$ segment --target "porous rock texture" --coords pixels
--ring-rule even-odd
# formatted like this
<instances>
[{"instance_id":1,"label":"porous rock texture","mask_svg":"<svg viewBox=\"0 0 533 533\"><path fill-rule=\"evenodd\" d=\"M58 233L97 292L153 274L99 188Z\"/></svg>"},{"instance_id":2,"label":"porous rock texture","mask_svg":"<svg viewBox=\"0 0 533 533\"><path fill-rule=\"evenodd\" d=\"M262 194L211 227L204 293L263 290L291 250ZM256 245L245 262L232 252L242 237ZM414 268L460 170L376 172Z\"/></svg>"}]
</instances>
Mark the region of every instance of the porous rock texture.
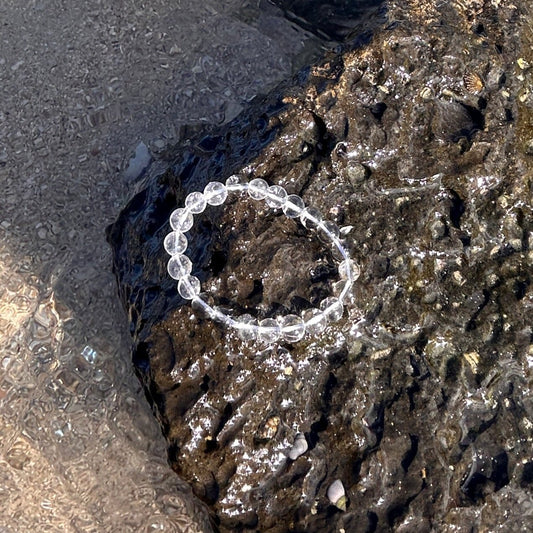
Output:
<instances>
[{"instance_id":1,"label":"porous rock texture","mask_svg":"<svg viewBox=\"0 0 533 533\"><path fill-rule=\"evenodd\" d=\"M153 165L145 188L134 197L109 231L120 295L129 315L133 340L133 362L167 437L172 467L211 508L220 532L531 531L533 527L533 332L533 226L532 205L533 137L533 43L531 10L526 0L399 1L388 2L385 23L366 44L331 55L258 103L225 128L176 148L169 161ZM281 184L341 226L352 226L345 243L362 270L342 318L321 336L290 345L283 342L267 347L243 343L235 335L200 315L180 298L166 271L167 256L162 247L170 213L189 192L236 173ZM338 277L330 251L297 223L247 198L238 198L204 212L188 235L194 271L216 304L260 317L297 312L329 295ZM328 486L340 479L348 496L346 510L337 509L327 497ZM303 433L309 449L292 461L287 457L299 433Z\"/></svg>"}]
</instances>

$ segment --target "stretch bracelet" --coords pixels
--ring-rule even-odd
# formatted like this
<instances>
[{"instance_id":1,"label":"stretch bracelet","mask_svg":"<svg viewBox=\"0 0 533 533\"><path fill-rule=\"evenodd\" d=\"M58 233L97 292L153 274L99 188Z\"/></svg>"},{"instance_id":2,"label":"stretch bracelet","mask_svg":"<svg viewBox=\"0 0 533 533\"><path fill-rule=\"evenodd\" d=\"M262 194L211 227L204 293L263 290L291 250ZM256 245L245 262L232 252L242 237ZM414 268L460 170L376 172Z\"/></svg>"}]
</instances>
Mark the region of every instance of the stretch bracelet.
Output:
<instances>
[{"instance_id":1,"label":"stretch bracelet","mask_svg":"<svg viewBox=\"0 0 533 533\"><path fill-rule=\"evenodd\" d=\"M170 223L173 231L164 238L164 248L171 256L167 268L169 275L178 282L177 288L180 295L187 300L191 300L193 306L202 310L208 317L236 330L242 340L248 341L257 340L268 344L281 340L288 342L297 342L306 335L313 336L323 332L328 322L340 319L344 309L343 303L359 273L359 268L351 259L340 239L340 231L335 223L323 219L319 211L312 207L306 207L300 195L288 194L284 188L278 185L269 185L265 180L258 178L244 183L238 175L228 177L225 184L216 181L208 183L203 192L192 192L185 198L185 206L171 212ZM298 219L306 229L315 230L322 240L331 242L340 260L338 267L339 276L344 283L339 295L325 298L318 307L304 310L301 316L290 314L276 318L266 318L259 321L249 314L245 314L239 317L232 317L219 308L210 306L202 296L200 279L191 274L193 266L191 260L185 253L189 244L185 233L191 229L194 223L194 215L202 213L208 205L219 206L225 202L229 193L247 193L250 198L258 201L263 200L272 209L280 209L289 218Z\"/></svg>"}]
</instances>

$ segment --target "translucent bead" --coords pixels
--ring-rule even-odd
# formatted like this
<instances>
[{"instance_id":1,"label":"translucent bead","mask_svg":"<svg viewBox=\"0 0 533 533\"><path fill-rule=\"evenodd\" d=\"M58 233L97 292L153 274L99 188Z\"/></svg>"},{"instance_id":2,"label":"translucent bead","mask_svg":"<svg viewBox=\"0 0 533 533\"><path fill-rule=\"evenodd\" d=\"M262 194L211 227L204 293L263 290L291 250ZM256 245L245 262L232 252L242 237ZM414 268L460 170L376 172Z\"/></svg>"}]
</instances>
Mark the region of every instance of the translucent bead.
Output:
<instances>
[{"instance_id":1,"label":"translucent bead","mask_svg":"<svg viewBox=\"0 0 533 533\"><path fill-rule=\"evenodd\" d=\"M347 297L352 292L353 284L353 280L341 280L332 284L332 290L333 293L344 306L344 301Z\"/></svg>"},{"instance_id":2,"label":"translucent bead","mask_svg":"<svg viewBox=\"0 0 533 533\"><path fill-rule=\"evenodd\" d=\"M174 279L178 280L190 274L192 270L192 263L190 259L185 255L180 254L172 256L168 262L167 269L170 276Z\"/></svg>"},{"instance_id":3,"label":"translucent bead","mask_svg":"<svg viewBox=\"0 0 533 533\"><path fill-rule=\"evenodd\" d=\"M272 208L281 208L286 200L287 196L286 190L282 187L278 185L273 185L268 188L267 194L265 200L267 205Z\"/></svg>"},{"instance_id":4,"label":"translucent bead","mask_svg":"<svg viewBox=\"0 0 533 533\"><path fill-rule=\"evenodd\" d=\"M241 339L245 341L255 340L257 337L257 320L249 314L245 314L238 318L238 334Z\"/></svg>"},{"instance_id":5,"label":"translucent bead","mask_svg":"<svg viewBox=\"0 0 533 533\"><path fill-rule=\"evenodd\" d=\"M251 198L256 200L260 200L265 198L267 191L269 187L267 182L259 177L255 179L251 180L248 186L248 193Z\"/></svg>"},{"instance_id":6,"label":"translucent bead","mask_svg":"<svg viewBox=\"0 0 533 533\"><path fill-rule=\"evenodd\" d=\"M281 334L285 341L293 343L300 340L304 337L305 333L305 325L301 317L294 315L287 315L279 318L279 323L281 327Z\"/></svg>"},{"instance_id":7,"label":"translucent bead","mask_svg":"<svg viewBox=\"0 0 533 533\"><path fill-rule=\"evenodd\" d=\"M210 304L212 302L210 296L206 293L201 293L192 299L191 304L192 309L201 317L206 318L213 319L215 318L214 311Z\"/></svg>"},{"instance_id":8,"label":"translucent bead","mask_svg":"<svg viewBox=\"0 0 533 533\"><path fill-rule=\"evenodd\" d=\"M326 317L323 312L315 308L311 308L304 311L302 315L306 328L306 332L311 336L315 336L319 335L324 332L327 325L327 321Z\"/></svg>"},{"instance_id":9,"label":"translucent bead","mask_svg":"<svg viewBox=\"0 0 533 533\"><path fill-rule=\"evenodd\" d=\"M184 233L190 230L193 225L194 221L193 217L191 213L188 209L178 208L171 213L170 220L170 224L172 228L176 231L180 231Z\"/></svg>"},{"instance_id":10,"label":"translucent bead","mask_svg":"<svg viewBox=\"0 0 533 533\"><path fill-rule=\"evenodd\" d=\"M299 216L302 211L305 207L304 201L297 195L292 194L287 197L286 201L282 207L283 212L287 217L291 218L295 218Z\"/></svg>"},{"instance_id":11,"label":"translucent bead","mask_svg":"<svg viewBox=\"0 0 533 533\"><path fill-rule=\"evenodd\" d=\"M340 230L338 226L334 222L328 221L324 221L318 226L319 232L319 238L324 241L331 241L335 239L338 239L340 234Z\"/></svg>"},{"instance_id":12,"label":"translucent bead","mask_svg":"<svg viewBox=\"0 0 533 533\"><path fill-rule=\"evenodd\" d=\"M243 179L241 176L237 175L233 175L229 177L228 177L225 183L226 187L228 191L242 191L244 188L243 183Z\"/></svg>"},{"instance_id":13,"label":"translucent bead","mask_svg":"<svg viewBox=\"0 0 533 533\"><path fill-rule=\"evenodd\" d=\"M300 214L300 220L303 226L308 229L316 228L316 227L322 220L322 216L319 210L313 207L306 207Z\"/></svg>"},{"instance_id":14,"label":"translucent bead","mask_svg":"<svg viewBox=\"0 0 533 533\"><path fill-rule=\"evenodd\" d=\"M333 321L337 321L342 317L343 313L343 306L341 302L337 298L333 297L329 297L320 302L320 308L328 320Z\"/></svg>"},{"instance_id":15,"label":"translucent bead","mask_svg":"<svg viewBox=\"0 0 533 533\"><path fill-rule=\"evenodd\" d=\"M224 184L217 182L211 182L207 184L204 190L204 195L208 204L210 205L217 206L223 204L227 198L228 192Z\"/></svg>"},{"instance_id":16,"label":"translucent bead","mask_svg":"<svg viewBox=\"0 0 533 533\"><path fill-rule=\"evenodd\" d=\"M348 258L348 253L339 239L332 237L331 242L332 246L331 247L331 254L334 259L339 262L343 261ZM323 233L321 241L328 242L329 240Z\"/></svg>"},{"instance_id":17,"label":"translucent bead","mask_svg":"<svg viewBox=\"0 0 533 533\"><path fill-rule=\"evenodd\" d=\"M164 247L167 252L171 255L175 255L183 253L187 249L188 243L187 239L183 233L178 231L175 231L170 233L165 237L164 242Z\"/></svg>"},{"instance_id":18,"label":"translucent bead","mask_svg":"<svg viewBox=\"0 0 533 533\"><path fill-rule=\"evenodd\" d=\"M191 213L196 214L202 213L205 210L207 203L205 196L200 192L195 191L191 193L186 197L185 204Z\"/></svg>"},{"instance_id":19,"label":"translucent bead","mask_svg":"<svg viewBox=\"0 0 533 533\"><path fill-rule=\"evenodd\" d=\"M346 259L340 263L338 269L339 275L341 279L349 279L353 281L357 280L360 275L360 268L354 261L350 259Z\"/></svg>"},{"instance_id":20,"label":"translucent bead","mask_svg":"<svg viewBox=\"0 0 533 533\"><path fill-rule=\"evenodd\" d=\"M276 320L271 318L266 318L259 323L258 338L261 341L268 344L272 344L278 340L281 334L281 330L280 326Z\"/></svg>"},{"instance_id":21,"label":"translucent bead","mask_svg":"<svg viewBox=\"0 0 533 533\"><path fill-rule=\"evenodd\" d=\"M178 283L178 292L184 299L191 300L195 297L199 295L201 291L201 287L200 280L195 276L189 275L182 278Z\"/></svg>"},{"instance_id":22,"label":"translucent bead","mask_svg":"<svg viewBox=\"0 0 533 533\"><path fill-rule=\"evenodd\" d=\"M236 327L237 321L234 320L231 315L232 314L231 310L223 306L213 306L213 319L229 327Z\"/></svg>"}]
</instances>

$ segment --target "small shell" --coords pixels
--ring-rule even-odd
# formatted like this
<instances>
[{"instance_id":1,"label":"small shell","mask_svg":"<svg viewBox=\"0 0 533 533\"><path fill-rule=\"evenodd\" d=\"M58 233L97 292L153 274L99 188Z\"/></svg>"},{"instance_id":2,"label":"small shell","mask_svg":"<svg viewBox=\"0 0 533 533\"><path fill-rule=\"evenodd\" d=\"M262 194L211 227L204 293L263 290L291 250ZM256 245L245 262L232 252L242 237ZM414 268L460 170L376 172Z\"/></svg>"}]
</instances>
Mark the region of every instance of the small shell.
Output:
<instances>
[{"instance_id":1,"label":"small shell","mask_svg":"<svg viewBox=\"0 0 533 533\"><path fill-rule=\"evenodd\" d=\"M305 435L301 433L297 434L293 445L289 453L289 458L294 461L300 456L304 454L308 449L308 444L306 440Z\"/></svg>"},{"instance_id":2,"label":"small shell","mask_svg":"<svg viewBox=\"0 0 533 533\"><path fill-rule=\"evenodd\" d=\"M433 92L431 88L426 86L421 90L419 94L422 99L424 100L428 100L432 98L433 96Z\"/></svg>"},{"instance_id":3,"label":"small shell","mask_svg":"<svg viewBox=\"0 0 533 533\"><path fill-rule=\"evenodd\" d=\"M341 481L337 479L328 487L327 494L328 499L339 509L343 511L346 511L347 500L344 487Z\"/></svg>"},{"instance_id":4,"label":"small shell","mask_svg":"<svg viewBox=\"0 0 533 533\"><path fill-rule=\"evenodd\" d=\"M472 72L464 75L463 80L466 89L471 93L476 94L482 91L484 87L484 83L481 77L476 73Z\"/></svg>"},{"instance_id":5,"label":"small shell","mask_svg":"<svg viewBox=\"0 0 533 533\"><path fill-rule=\"evenodd\" d=\"M528 61L521 57L517 59L517 63L519 67L521 70L525 70L529 69L531 65L530 64Z\"/></svg>"},{"instance_id":6,"label":"small shell","mask_svg":"<svg viewBox=\"0 0 533 533\"><path fill-rule=\"evenodd\" d=\"M274 438L277 432L280 422L280 416L273 416L268 419L264 425L259 431L256 437L259 442L266 442Z\"/></svg>"}]
</instances>

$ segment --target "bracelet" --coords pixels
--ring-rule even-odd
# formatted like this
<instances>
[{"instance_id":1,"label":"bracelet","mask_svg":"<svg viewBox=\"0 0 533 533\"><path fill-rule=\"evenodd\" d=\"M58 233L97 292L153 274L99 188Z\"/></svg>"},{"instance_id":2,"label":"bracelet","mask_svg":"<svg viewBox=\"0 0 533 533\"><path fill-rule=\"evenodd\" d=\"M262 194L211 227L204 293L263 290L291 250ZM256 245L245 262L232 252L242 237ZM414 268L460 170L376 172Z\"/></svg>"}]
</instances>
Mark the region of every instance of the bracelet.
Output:
<instances>
[{"instance_id":1,"label":"bracelet","mask_svg":"<svg viewBox=\"0 0 533 533\"><path fill-rule=\"evenodd\" d=\"M171 256L167 266L168 274L178 282L177 288L181 297L192 302L193 306L202 310L208 317L236 330L240 338L245 341L257 340L269 344L282 340L293 343L301 340L306 334L313 336L323 332L328 322L340 319L343 314L344 307L343 303L360 272L358 267L351 259L340 238L340 230L335 223L323 219L319 211L312 207L306 207L300 195L288 194L284 188L278 185L269 185L265 180L258 178L244 183L238 175L228 177L225 184L216 181L208 183L203 192L192 192L185 198L185 206L172 211L169 221L173 231L164 238L164 248ZM188 256L184 254L188 245L186 234L192 227L194 223L193 215L202 213L208 205L218 206L223 204L231 192L246 193L254 200L264 200L271 209L280 209L289 218L298 218L305 228L315 230L321 239L331 241L341 260L338 266L339 277L344 281L344 285L338 297L331 296L324 299L317 308L310 308L303 311L302 316L291 314L274 318L266 318L259 321L249 314L234 318L216 307L212 307L202 298L200 280L191 274L193 265Z\"/></svg>"}]
</instances>

